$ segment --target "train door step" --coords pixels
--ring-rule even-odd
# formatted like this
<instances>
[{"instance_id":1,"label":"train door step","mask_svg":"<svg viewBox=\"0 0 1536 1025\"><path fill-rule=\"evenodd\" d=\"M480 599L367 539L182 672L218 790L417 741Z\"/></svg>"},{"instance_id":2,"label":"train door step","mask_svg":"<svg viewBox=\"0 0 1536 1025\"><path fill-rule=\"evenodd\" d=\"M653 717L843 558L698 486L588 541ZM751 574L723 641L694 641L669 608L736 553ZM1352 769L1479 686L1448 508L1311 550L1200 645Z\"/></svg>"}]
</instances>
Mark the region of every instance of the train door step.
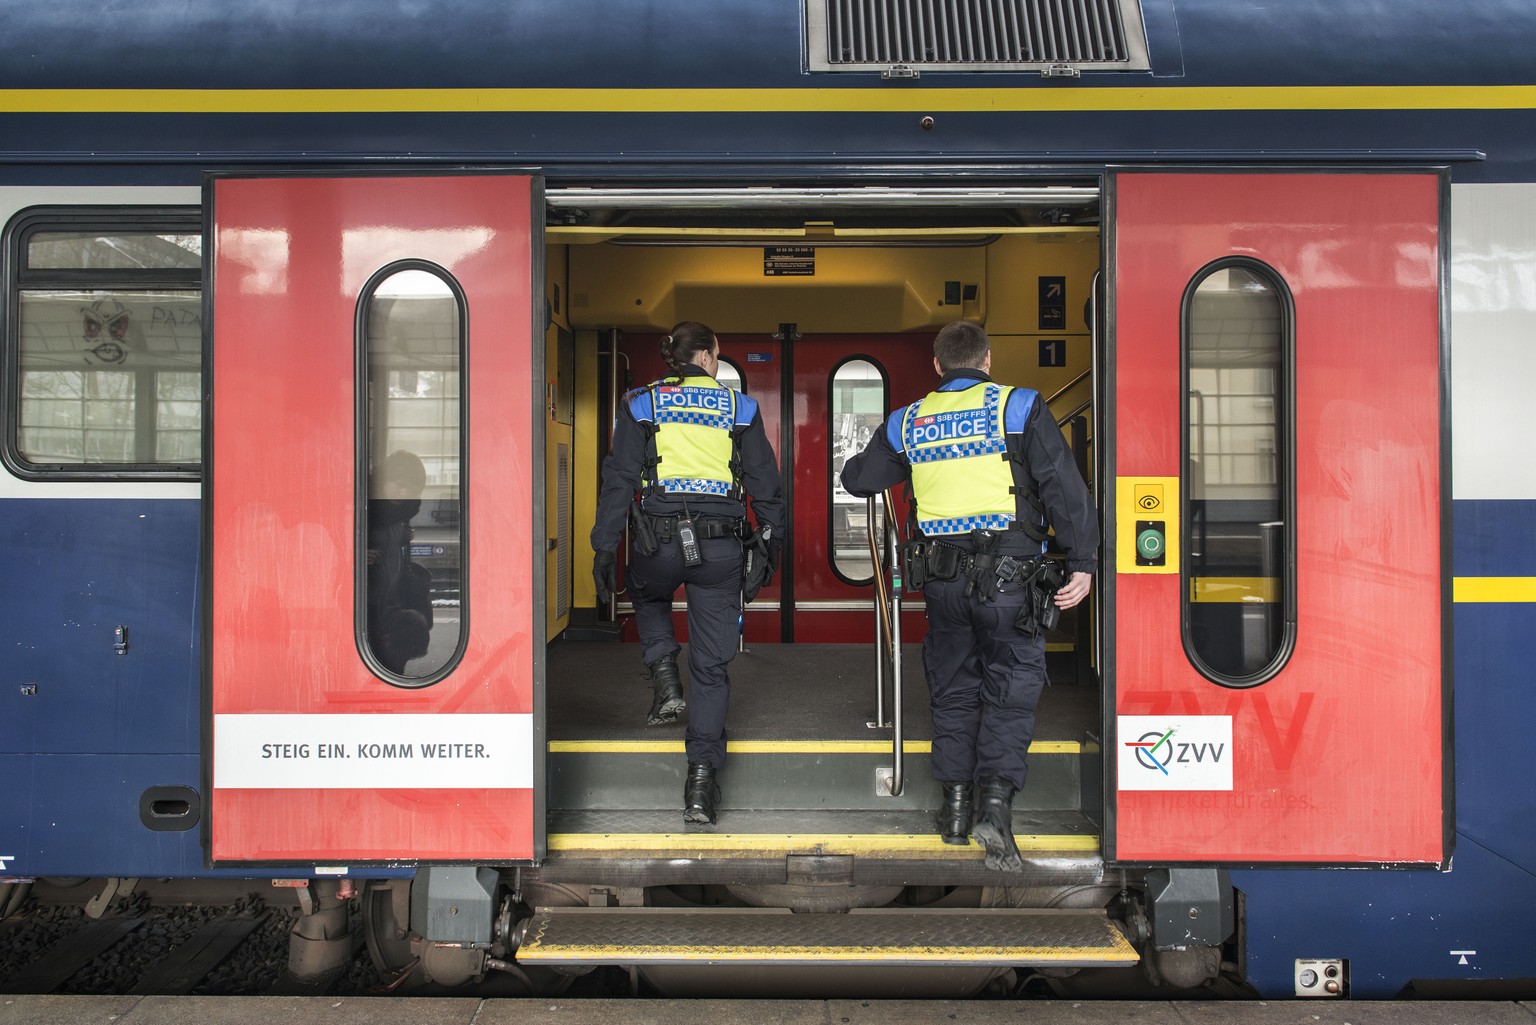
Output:
<instances>
[{"instance_id":1,"label":"train door step","mask_svg":"<svg viewBox=\"0 0 1536 1025\"><path fill-rule=\"evenodd\" d=\"M741 909L536 907L515 958L519 964L566 965L635 964L782 964L789 961L825 964L954 966L979 964L1069 967L1123 967L1138 963L1138 955L1118 926L1100 910L1028 909L854 909L844 914L796 914L784 909L751 908Z\"/></svg>"},{"instance_id":2,"label":"train door step","mask_svg":"<svg viewBox=\"0 0 1536 1025\"><path fill-rule=\"evenodd\" d=\"M779 859L792 855L855 857L861 859L911 861L982 862L985 852L974 840L962 845L945 844L937 833L930 811L807 810L722 812L719 825L683 824L680 808L661 811L563 811L550 815L549 854L551 863L580 859L606 861L642 858L737 859ZM1095 823L1075 811L1039 812L1016 810L1012 820L1015 840L1026 857L1098 859L1102 842Z\"/></svg>"}]
</instances>

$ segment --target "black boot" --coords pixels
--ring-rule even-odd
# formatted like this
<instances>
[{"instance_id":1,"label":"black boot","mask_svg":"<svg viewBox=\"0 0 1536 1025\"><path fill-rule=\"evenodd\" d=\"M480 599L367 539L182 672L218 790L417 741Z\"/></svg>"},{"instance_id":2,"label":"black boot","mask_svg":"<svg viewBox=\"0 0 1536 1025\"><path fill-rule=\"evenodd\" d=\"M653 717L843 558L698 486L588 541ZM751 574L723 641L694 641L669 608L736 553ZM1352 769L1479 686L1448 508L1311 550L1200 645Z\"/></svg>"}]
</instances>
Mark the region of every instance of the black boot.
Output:
<instances>
[{"instance_id":1,"label":"black boot","mask_svg":"<svg viewBox=\"0 0 1536 1025\"><path fill-rule=\"evenodd\" d=\"M972 787L970 783L940 783L944 793L944 803L936 818L937 830L945 844L967 845L972 822Z\"/></svg>"},{"instance_id":2,"label":"black boot","mask_svg":"<svg viewBox=\"0 0 1536 1025\"><path fill-rule=\"evenodd\" d=\"M684 820L688 823L716 823L716 805L720 796L719 788L715 781L715 767L700 763L689 763L684 794Z\"/></svg>"},{"instance_id":3,"label":"black boot","mask_svg":"<svg viewBox=\"0 0 1536 1025\"><path fill-rule=\"evenodd\" d=\"M1016 788L1010 783L999 779L985 779L980 781L977 794L977 815L970 834L986 849L985 864L987 868L1009 872L1020 872L1024 867L1011 829L1011 801Z\"/></svg>"},{"instance_id":4,"label":"black boot","mask_svg":"<svg viewBox=\"0 0 1536 1025\"><path fill-rule=\"evenodd\" d=\"M648 726L675 722L681 712L687 708L682 691L676 657L674 653L662 657L649 665L653 689L653 703L647 718Z\"/></svg>"}]
</instances>

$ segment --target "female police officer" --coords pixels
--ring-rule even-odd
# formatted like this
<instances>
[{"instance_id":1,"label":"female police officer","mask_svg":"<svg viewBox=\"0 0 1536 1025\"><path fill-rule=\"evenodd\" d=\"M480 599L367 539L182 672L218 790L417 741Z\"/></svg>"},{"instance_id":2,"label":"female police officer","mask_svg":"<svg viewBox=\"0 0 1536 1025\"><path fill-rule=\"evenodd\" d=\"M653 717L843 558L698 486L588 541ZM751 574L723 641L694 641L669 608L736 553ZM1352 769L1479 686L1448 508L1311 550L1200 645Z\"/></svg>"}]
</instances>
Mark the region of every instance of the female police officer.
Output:
<instances>
[{"instance_id":1,"label":"female police officer","mask_svg":"<svg viewBox=\"0 0 1536 1025\"><path fill-rule=\"evenodd\" d=\"M748 601L776 569L785 514L780 473L755 401L717 382L719 343L706 325L683 321L661 341L661 354L672 372L660 380L626 394L620 404L610 451L604 462L596 521L591 535L598 600L605 603L615 590L615 551L636 491L640 491L626 579L654 695L648 723L673 722L685 707L676 659L679 648L672 626L672 598L679 584L687 589L691 707L686 735L688 770L684 794L685 822L715 822L718 793L714 775L726 759L725 724L729 694L727 667L736 652L744 587ZM750 534L744 530L744 495L750 495L758 530ZM743 581L743 539L748 538L754 579Z\"/></svg>"},{"instance_id":2,"label":"female police officer","mask_svg":"<svg viewBox=\"0 0 1536 1025\"><path fill-rule=\"evenodd\" d=\"M840 481L849 493L866 497L910 479L919 533L908 544L908 576L922 578L929 629L922 648L933 719L932 772L945 791L938 829L946 843L965 844L968 832L986 848L986 867L1018 872L1023 866L1011 828L1011 800L1025 780L1025 757L1034 731L1036 705L1045 682L1044 633L1056 609L1070 608L1086 598L1097 562L1098 524L1093 501L1042 398L1032 390L992 383L990 339L979 325L958 321L942 328L933 343L939 387L920 401L894 412L862 452L845 462ZM1042 559L1048 524L1066 558L1065 581L1055 588L1057 566ZM973 782L977 808L972 820Z\"/></svg>"}]
</instances>

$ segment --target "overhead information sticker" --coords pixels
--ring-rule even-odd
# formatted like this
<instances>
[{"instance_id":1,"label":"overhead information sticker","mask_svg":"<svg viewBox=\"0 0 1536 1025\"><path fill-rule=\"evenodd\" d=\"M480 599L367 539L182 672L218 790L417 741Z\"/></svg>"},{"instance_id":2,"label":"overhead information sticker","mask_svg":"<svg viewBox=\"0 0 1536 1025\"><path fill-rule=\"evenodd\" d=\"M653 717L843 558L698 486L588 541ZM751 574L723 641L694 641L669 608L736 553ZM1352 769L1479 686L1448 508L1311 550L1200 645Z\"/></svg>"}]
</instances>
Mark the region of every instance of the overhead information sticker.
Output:
<instances>
[{"instance_id":1,"label":"overhead information sticker","mask_svg":"<svg viewBox=\"0 0 1536 1025\"><path fill-rule=\"evenodd\" d=\"M498 789L532 787L532 716L524 714L399 714L329 715L229 714L214 716L214 787L236 789Z\"/></svg>"},{"instance_id":2,"label":"overhead information sticker","mask_svg":"<svg viewBox=\"0 0 1536 1025\"><path fill-rule=\"evenodd\" d=\"M1123 790L1204 791L1233 791L1232 716L1119 716L1118 721L1118 789Z\"/></svg>"},{"instance_id":3,"label":"overhead information sticker","mask_svg":"<svg viewBox=\"0 0 1536 1025\"><path fill-rule=\"evenodd\" d=\"M776 247L764 247L764 276L815 276L815 248L810 246L778 246Z\"/></svg>"}]
</instances>

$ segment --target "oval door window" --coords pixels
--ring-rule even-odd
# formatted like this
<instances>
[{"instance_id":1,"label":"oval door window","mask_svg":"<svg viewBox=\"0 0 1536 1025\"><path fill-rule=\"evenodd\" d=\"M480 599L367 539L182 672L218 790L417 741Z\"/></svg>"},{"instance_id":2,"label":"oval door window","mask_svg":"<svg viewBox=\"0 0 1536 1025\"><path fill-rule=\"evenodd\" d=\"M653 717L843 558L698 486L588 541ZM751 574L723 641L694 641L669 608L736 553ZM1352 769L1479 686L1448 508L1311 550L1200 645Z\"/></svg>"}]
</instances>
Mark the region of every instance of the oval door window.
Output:
<instances>
[{"instance_id":1,"label":"oval door window","mask_svg":"<svg viewBox=\"0 0 1536 1025\"><path fill-rule=\"evenodd\" d=\"M717 382L744 394L747 392L740 369L734 362L726 358L721 357L716 377Z\"/></svg>"},{"instance_id":2,"label":"oval door window","mask_svg":"<svg viewBox=\"0 0 1536 1025\"><path fill-rule=\"evenodd\" d=\"M868 358L854 357L839 364L833 371L830 388L828 435L830 439L830 477L829 544L834 572L849 584L868 584L874 579L870 543L869 502L848 493L839 481L845 459L863 450L875 431L880 429L887 411L887 384L882 369ZM883 504L877 500L874 504L874 537L880 540L884 524Z\"/></svg>"},{"instance_id":3,"label":"oval door window","mask_svg":"<svg viewBox=\"0 0 1536 1025\"><path fill-rule=\"evenodd\" d=\"M1276 675L1294 644L1294 464L1291 457L1292 305L1288 290L1272 270L1252 260L1221 261L1201 270L1186 293L1183 344L1187 407L1184 454L1185 495L1183 564L1184 642L1190 660L1204 676L1226 686L1253 686Z\"/></svg>"},{"instance_id":4,"label":"oval door window","mask_svg":"<svg viewBox=\"0 0 1536 1025\"><path fill-rule=\"evenodd\" d=\"M465 321L462 296L443 269L415 262L393 265L377 273L364 291L359 311L360 349L361 480L365 482L360 504L359 647L373 671L394 685L420 687L445 677L462 651L466 614L463 489L465 410L461 397Z\"/></svg>"}]
</instances>

